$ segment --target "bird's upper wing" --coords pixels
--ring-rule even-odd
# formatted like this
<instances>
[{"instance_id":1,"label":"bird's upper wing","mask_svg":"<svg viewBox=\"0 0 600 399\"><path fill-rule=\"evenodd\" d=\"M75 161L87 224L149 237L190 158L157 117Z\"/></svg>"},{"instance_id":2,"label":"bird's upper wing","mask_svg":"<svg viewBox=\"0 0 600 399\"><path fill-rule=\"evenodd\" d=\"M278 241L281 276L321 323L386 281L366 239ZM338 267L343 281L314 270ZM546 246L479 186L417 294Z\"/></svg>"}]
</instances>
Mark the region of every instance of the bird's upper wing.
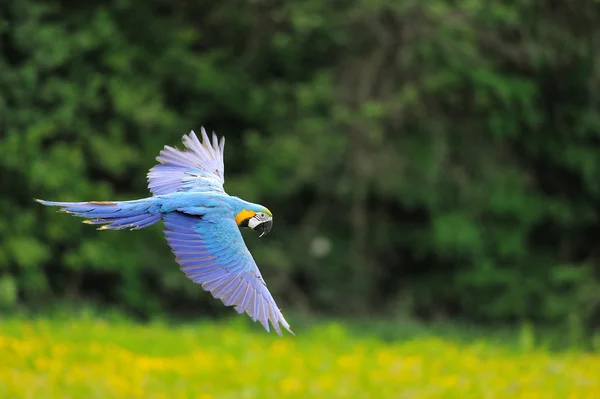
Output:
<instances>
[{"instance_id":1,"label":"bird's upper wing","mask_svg":"<svg viewBox=\"0 0 600 399\"><path fill-rule=\"evenodd\" d=\"M188 278L201 285L203 289L210 292L216 298L220 299L227 306L235 305L237 313L246 312L254 321L259 320L266 330L269 331L269 320L279 335L281 335L280 324L292 334L289 325L280 311L268 289L252 256L246 246L238 227L233 220L223 218L216 222L203 220L202 216L189 215L182 212L173 212L164 215L165 232L166 238L175 255L177 261Z\"/></svg>"},{"instance_id":2,"label":"bird's upper wing","mask_svg":"<svg viewBox=\"0 0 600 399\"><path fill-rule=\"evenodd\" d=\"M156 159L161 163L151 168L147 176L149 189L155 195L168 194L183 191L224 193L224 164L223 157L225 140L223 136L219 142L214 132L211 143L204 128L201 128L202 144L192 130L189 135L184 135L181 140L186 148L182 150L168 146L165 146Z\"/></svg>"}]
</instances>

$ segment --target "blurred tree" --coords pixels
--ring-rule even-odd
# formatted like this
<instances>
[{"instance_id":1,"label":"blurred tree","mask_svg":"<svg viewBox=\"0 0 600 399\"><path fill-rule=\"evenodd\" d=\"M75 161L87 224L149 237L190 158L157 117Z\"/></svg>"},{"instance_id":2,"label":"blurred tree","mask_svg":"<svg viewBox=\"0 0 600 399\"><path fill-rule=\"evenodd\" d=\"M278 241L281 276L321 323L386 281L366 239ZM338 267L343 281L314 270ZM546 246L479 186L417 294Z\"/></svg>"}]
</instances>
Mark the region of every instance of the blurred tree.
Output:
<instances>
[{"instance_id":1,"label":"blurred tree","mask_svg":"<svg viewBox=\"0 0 600 399\"><path fill-rule=\"evenodd\" d=\"M34 303L51 298L96 298L147 313L184 303L213 309L214 300L181 276L157 226L141 232L98 232L74 220L33 205L30 197L66 200L135 198L148 195L143 177L163 144L176 144L183 133L202 124L226 136L226 188L229 193L267 204L276 216L276 229L265 242L244 234L274 293L294 306L340 314L406 311L425 317L461 315L479 320L511 320L527 318L555 322L574 318L597 323L600 309L599 271L600 159L599 70L600 5L584 1L576 8L567 3L457 1L399 1L357 0L350 2L205 1L201 2L112 0L99 5L25 0L0 4L0 124L1 225L0 274L2 304Z\"/></svg>"}]
</instances>

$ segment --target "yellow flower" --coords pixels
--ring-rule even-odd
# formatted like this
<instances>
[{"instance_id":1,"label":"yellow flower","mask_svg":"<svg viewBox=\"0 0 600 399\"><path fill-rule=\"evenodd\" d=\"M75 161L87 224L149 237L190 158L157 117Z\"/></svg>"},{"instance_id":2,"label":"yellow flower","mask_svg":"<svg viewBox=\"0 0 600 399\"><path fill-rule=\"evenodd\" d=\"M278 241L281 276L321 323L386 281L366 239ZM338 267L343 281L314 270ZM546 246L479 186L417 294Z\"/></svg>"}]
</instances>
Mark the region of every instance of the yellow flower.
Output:
<instances>
[{"instance_id":1,"label":"yellow flower","mask_svg":"<svg viewBox=\"0 0 600 399\"><path fill-rule=\"evenodd\" d=\"M253 333L241 327L220 329L211 325L170 328L164 325L113 325L92 320L74 321L66 325L48 320L25 322L11 320L10 335L0 327L0 398L88 399L105 398L124 399L147 398L154 399L313 398L456 398L540 398L547 399L596 398L600 388L597 372L600 368L600 355L592 353L550 353L532 348L519 353L481 341L470 344L459 344L438 339L425 338L402 342L380 342L358 338L347 333L342 325L336 324L321 330L308 331L293 338L280 339L257 330Z\"/></svg>"},{"instance_id":2,"label":"yellow flower","mask_svg":"<svg viewBox=\"0 0 600 399\"><path fill-rule=\"evenodd\" d=\"M355 355L345 355L340 357L337 361L337 365L343 370L350 372L356 372L360 368L361 364L361 359Z\"/></svg>"},{"instance_id":3,"label":"yellow flower","mask_svg":"<svg viewBox=\"0 0 600 399\"><path fill-rule=\"evenodd\" d=\"M290 352L289 351L289 345L287 341L279 340L280 341L276 341L271 345L270 352L271 354L277 357L280 357L285 355Z\"/></svg>"},{"instance_id":4,"label":"yellow flower","mask_svg":"<svg viewBox=\"0 0 600 399\"><path fill-rule=\"evenodd\" d=\"M299 391L301 387L301 383L300 382L297 378L293 377L286 377L280 382L279 386L282 393L287 394L294 393Z\"/></svg>"}]
</instances>

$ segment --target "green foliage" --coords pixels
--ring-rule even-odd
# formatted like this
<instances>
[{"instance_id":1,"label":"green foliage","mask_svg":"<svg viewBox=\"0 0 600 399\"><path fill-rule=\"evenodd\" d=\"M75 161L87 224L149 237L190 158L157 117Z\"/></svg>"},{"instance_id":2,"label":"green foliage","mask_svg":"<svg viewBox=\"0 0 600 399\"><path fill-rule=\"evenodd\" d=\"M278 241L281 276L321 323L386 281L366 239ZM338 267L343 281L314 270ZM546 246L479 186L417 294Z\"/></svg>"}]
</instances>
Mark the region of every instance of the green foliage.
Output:
<instances>
[{"instance_id":1,"label":"green foliage","mask_svg":"<svg viewBox=\"0 0 600 399\"><path fill-rule=\"evenodd\" d=\"M598 33L599 6L540 5L529 1L491 6L484 1L433 2L356 0L352 2L173 2L116 0L74 7L69 3L27 0L0 4L0 192L0 281L2 306L35 305L54 299L107 301L146 314L162 310L221 309L220 305L181 275L157 226L138 232L102 232L32 203L32 196L55 200L126 199L147 196L144 176L163 144L178 144L181 134L204 125L226 136L226 188L229 193L267 205L275 213L276 229L264 242L244 234L281 306L346 314L405 311L428 317L461 315L475 320L529 320L564 323L571 331L598 320L600 297L598 248L600 205L600 130L598 56L592 37Z\"/></svg>"}]
</instances>

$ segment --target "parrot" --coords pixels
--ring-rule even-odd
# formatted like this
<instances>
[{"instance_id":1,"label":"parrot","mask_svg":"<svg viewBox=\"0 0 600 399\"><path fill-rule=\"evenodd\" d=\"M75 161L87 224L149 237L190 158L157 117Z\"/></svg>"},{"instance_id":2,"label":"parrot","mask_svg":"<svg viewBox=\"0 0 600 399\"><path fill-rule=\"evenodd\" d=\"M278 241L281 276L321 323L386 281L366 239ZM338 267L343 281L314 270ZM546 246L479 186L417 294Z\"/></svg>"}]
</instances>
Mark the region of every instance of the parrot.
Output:
<instances>
[{"instance_id":1,"label":"parrot","mask_svg":"<svg viewBox=\"0 0 600 399\"><path fill-rule=\"evenodd\" d=\"M152 195L146 198L122 201L58 202L39 199L34 200L46 206L60 207L59 211L85 218L84 223L101 226L97 230L141 229L162 221L164 235L176 261L187 278L198 284L226 306L233 306L239 314L246 313L254 322L258 321L270 333L269 321L278 335L282 336L281 324L290 334L295 335L277 305L266 284L253 257L245 244L240 229L247 228L254 230L262 237L271 231L273 224L273 213L264 206L225 193L224 154L225 137L218 138L213 130L211 142L205 129L201 127L202 143L193 130L182 136L183 149L166 145L155 159L159 162L147 172L148 189Z\"/></svg>"}]
</instances>

